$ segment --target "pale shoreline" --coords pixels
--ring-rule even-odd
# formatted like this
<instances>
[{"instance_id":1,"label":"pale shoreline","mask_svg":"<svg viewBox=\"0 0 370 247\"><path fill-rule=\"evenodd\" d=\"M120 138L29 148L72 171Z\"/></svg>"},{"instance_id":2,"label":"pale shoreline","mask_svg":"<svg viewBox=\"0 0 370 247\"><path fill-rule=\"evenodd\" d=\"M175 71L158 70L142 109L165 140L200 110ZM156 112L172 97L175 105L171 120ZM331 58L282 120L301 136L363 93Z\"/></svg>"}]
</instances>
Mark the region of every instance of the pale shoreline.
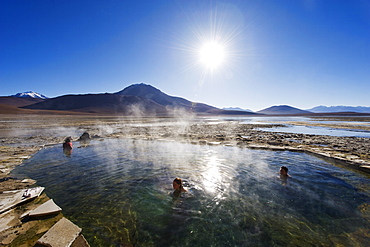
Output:
<instances>
[{"instance_id":1,"label":"pale shoreline","mask_svg":"<svg viewBox=\"0 0 370 247\"><path fill-rule=\"evenodd\" d=\"M46 146L53 145L60 145L67 136L71 136L75 140L86 131L96 138L131 138L157 140L172 140L204 145L222 145L235 146L243 148L253 148L273 150L306 152L318 156L336 164L370 173L370 138L324 136L257 131L259 127L271 127L277 125L241 124L234 122L226 122L207 124L198 121L172 118L138 118L112 117L103 116L99 117L87 116L48 116L0 115L0 150L1 154L0 167L0 193L9 190L22 189L32 185L32 181L24 182L11 178L9 174L14 168ZM9 237L9 231L0 232L0 242L6 241L12 241ZM14 239L26 232L19 231L16 223L13 229L17 229L12 235ZM335 128L341 127L340 123L328 126ZM370 131L370 126L365 126L362 130ZM350 120L346 118L346 127L353 125L347 124ZM46 195L40 199L44 201L48 199ZM298 122L297 125L305 123ZM28 230L27 226L24 231ZM31 228L36 226L28 226Z\"/></svg>"}]
</instances>

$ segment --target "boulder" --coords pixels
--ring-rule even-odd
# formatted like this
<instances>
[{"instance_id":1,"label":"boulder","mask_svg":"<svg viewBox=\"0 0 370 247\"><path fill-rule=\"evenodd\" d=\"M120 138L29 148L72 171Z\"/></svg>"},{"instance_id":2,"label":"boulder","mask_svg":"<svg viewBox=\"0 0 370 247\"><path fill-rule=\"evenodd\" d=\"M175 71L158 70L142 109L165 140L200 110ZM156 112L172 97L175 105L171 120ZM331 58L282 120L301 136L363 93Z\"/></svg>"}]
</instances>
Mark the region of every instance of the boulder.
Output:
<instances>
[{"instance_id":1,"label":"boulder","mask_svg":"<svg viewBox=\"0 0 370 247\"><path fill-rule=\"evenodd\" d=\"M84 132L79 138L78 141L83 144L89 144L91 140L91 137L89 133L88 132Z\"/></svg>"}]
</instances>

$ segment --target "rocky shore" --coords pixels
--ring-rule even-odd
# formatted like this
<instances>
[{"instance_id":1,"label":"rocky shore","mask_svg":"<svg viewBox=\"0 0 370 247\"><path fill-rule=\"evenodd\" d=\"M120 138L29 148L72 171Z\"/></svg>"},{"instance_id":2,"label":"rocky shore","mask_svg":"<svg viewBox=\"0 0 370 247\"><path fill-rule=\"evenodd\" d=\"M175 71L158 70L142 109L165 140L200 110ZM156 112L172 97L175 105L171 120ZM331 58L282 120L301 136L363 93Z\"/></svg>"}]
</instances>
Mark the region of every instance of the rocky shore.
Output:
<instances>
[{"instance_id":1,"label":"rocky shore","mask_svg":"<svg viewBox=\"0 0 370 247\"><path fill-rule=\"evenodd\" d=\"M129 138L152 139L168 139L197 144L212 145L224 145L237 146L243 148L254 148L308 152L339 164L370 173L370 138L350 137L340 137L320 135L293 134L285 133L260 131L258 128L276 127L278 125L243 124L233 121L212 122L200 121L194 118L189 120L169 118L156 119L148 118L137 119L112 117L66 116L31 116L1 115L0 120L0 193L6 191L26 188L37 182L30 180L19 180L12 178L10 173L13 168L20 164L41 149L51 145L61 145L66 136L72 136L73 140L77 140L82 133L89 132L93 138ZM19 220L12 222L12 226L0 233L0 246L32 246L40 235L44 232L63 215L43 221L35 221L23 223ZM41 197L20 209L15 210L15 214L20 214L36 205L49 199L45 193ZM333 124L329 127L344 129L352 124L345 124L341 121L337 124ZM370 127L362 126L362 130L370 132ZM351 122L351 119L346 119L346 122ZM296 122L296 124L309 124Z\"/></svg>"}]
</instances>

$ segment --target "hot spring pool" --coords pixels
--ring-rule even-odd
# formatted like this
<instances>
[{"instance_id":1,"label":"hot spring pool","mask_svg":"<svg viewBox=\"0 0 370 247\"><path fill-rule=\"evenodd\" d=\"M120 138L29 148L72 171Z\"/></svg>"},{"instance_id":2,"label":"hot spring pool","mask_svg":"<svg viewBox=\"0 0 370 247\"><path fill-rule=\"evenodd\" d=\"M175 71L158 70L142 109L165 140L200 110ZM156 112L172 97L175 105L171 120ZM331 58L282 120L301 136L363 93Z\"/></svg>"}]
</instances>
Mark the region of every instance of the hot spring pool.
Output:
<instances>
[{"instance_id":1,"label":"hot spring pool","mask_svg":"<svg viewBox=\"0 0 370 247\"><path fill-rule=\"evenodd\" d=\"M65 156L60 146L43 149L12 172L13 176L22 177L26 176L38 181L38 185L46 187L45 192L63 209L64 215L83 229L83 234L92 246L121 246L129 241L136 246L332 246L339 243L345 246L366 246L370 240L370 180L368 175L339 167L307 154L301 153L242 149L237 147L193 145L175 142L117 139L106 139L102 141L95 141L86 147L78 147L77 142L70 158ZM181 177L188 191L179 198L172 196L172 182L175 177ZM286 183L276 176L281 165L288 166L292 177Z\"/></svg>"}]
</instances>

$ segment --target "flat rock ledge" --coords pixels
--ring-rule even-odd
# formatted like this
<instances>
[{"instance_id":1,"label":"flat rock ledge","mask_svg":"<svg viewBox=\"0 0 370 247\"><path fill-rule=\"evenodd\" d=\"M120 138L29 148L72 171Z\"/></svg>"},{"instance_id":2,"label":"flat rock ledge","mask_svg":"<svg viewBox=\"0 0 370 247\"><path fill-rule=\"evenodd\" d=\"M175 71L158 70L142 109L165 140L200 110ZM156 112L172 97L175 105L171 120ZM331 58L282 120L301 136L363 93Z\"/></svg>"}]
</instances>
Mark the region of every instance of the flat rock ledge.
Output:
<instances>
[{"instance_id":1,"label":"flat rock ledge","mask_svg":"<svg viewBox=\"0 0 370 247\"><path fill-rule=\"evenodd\" d=\"M68 247L72 245L72 244L77 238L80 234L82 230L82 229L77 226L67 219L63 217L61 220L60 220L45 233L37 242L37 244L45 246L54 247Z\"/></svg>"}]
</instances>

